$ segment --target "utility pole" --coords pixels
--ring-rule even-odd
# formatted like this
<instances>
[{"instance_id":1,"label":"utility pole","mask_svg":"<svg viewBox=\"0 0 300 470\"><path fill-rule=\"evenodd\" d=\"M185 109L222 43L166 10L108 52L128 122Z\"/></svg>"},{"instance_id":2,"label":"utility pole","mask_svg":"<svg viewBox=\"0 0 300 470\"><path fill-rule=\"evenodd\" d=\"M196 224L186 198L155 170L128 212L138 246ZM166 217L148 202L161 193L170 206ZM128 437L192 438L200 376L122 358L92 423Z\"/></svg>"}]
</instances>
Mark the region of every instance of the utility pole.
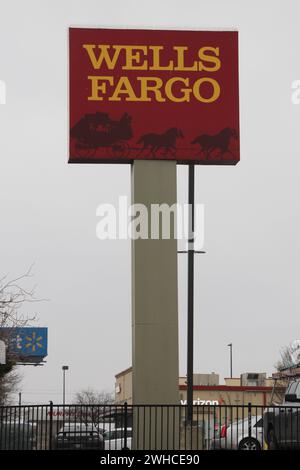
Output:
<instances>
[{"instance_id":1,"label":"utility pole","mask_svg":"<svg viewBox=\"0 0 300 470\"><path fill-rule=\"evenodd\" d=\"M232 379L233 375L232 359L232 345L233 347L232 343L229 343L228 346L230 349L230 376Z\"/></svg>"},{"instance_id":2,"label":"utility pole","mask_svg":"<svg viewBox=\"0 0 300 470\"><path fill-rule=\"evenodd\" d=\"M62 365L63 377L63 405L65 405L65 391L66 393L65 384L65 374L68 369L69 371L69 366L65 365L63 367Z\"/></svg>"}]
</instances>

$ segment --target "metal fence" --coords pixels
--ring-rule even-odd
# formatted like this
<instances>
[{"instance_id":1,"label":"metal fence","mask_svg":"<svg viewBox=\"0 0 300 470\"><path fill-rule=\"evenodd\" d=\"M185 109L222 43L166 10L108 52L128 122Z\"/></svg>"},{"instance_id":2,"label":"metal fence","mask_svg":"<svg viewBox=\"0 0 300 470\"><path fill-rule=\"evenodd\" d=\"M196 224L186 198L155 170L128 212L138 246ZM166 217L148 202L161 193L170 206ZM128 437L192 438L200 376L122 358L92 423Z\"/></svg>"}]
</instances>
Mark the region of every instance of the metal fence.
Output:
<instances>
[{"instance_id":1,"label":"metal fence","mask_svg":"<svg viewBox=\"0 0 300 470\"><path fill-rule=\"evenodd\" d=\"M249 405L193 405L193 421L187 420L187 407L183 405L147 405L143 406L119 405L54 405L51 401L49 405L15 406L0 407L0 449L15 450L25 449L38 450L66 449L89 450L120 450L124 449L153 450L263 450L267 444L270 449L283 448L300 448L300 406L270 406L266 407Z\"/></svg>"}]
</instances>

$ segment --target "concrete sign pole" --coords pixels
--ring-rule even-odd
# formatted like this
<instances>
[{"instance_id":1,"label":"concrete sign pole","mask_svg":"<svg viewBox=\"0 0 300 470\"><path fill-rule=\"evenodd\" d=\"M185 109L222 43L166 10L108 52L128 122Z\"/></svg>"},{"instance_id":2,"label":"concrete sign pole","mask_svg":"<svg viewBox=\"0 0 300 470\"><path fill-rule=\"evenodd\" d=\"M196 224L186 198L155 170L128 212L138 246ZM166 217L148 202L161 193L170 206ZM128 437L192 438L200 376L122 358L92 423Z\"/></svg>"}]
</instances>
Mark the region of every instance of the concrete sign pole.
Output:
<instances>
[{"instance_id":1,"label":"concrete sign pole","mask_svg":"<svg viewBox=\"0 0 300 470\"><path fill-rule=\"evenodd\" d=\"M159 239L138 239L132 241L132 355L133 377L133 405L179 404L178 365L178 310L177 287L177 240L172 237L168 239L162 239L160 230ZM167 204L171 206L176 203L176 162L164 161L145 161L137 160L133 162L132 173L132 204L143 204L147 207L149 216L148 220L149 232L151 234L151 204ZM175 428L174 418L168 419L168 431L162 433L166 436L170 430L169 439L177 445L177 440L172 434L171 429ZM133 437L135 445L140 447L136 439L151 440L151 436L136 436ZM159 422L164 426L164 419L151 419L149 411L149 420L154 428L154 421ZM139 422L139 429L147 429L148 423L143 426ZM167 407L163 411L167 420ZM174 219L171 218L173 225L174 232ZM169 446L164 448L173 448Z\"/></svg>"}]
</instances>

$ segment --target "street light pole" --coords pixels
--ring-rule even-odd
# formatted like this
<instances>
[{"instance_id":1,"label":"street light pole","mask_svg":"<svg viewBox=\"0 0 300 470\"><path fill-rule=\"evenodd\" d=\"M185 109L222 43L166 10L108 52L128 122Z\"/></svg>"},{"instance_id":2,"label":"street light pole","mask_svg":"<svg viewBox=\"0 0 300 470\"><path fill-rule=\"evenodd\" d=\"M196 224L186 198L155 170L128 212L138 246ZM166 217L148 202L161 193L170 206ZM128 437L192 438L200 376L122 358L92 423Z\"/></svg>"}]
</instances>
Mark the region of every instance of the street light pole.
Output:
<instances>
[{"instance_id":1,"label":"street light pole","mask_svg":"<svg viewBox=\"0 0 300 470\"><path fill-rule=\"evenodd\" d=\"M62 365L63 377L63 405L65 405L65 373L68 369L69 371L69 366L64 365L63 367Z\"/></svg>"},{"instance_id":2,"label":"street light pole","mask_svg":"<svg viewBox=\"0 0 300 470\"><path fill-rule=\"evenodd\" d=\"M232 343L229 343L228 346L230 349L230 376L232 379L233 375L232 362L232 345L233 347Z\"/></svg>"}]
</instances>

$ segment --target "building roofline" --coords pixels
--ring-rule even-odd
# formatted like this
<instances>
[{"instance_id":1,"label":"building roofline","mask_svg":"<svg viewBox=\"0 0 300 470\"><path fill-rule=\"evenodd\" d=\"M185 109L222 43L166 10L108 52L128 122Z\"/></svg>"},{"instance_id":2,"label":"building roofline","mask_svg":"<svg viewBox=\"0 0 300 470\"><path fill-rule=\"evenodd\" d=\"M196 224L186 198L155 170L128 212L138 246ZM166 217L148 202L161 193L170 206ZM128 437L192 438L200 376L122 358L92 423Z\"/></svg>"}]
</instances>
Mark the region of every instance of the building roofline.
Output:
<instances>
[{"instance_id":1,"label":"building roofline","mask_svg":"<svg viewBox=\"0 0 300 470\"><path fill-rule=\"evenodd\" d=\"M266 386L240 386L220 385L212 386L198 385L194 385L192 390L207 391L228 391L226 392L235 391L253 391L260 392L258 391L271 392L273 388L274 387ZM188 386L184 385L179 385L179 389L182 390L186 390Z\"/></svg>"},{"instance_id":2,"label":"building roofline","mask_svg":"<svg viewBox=\"0 0 300 470\"><path fill-rule=\"evenodd\" d=\"M132 372L132 367L130 367L122 371L115 375L115 378L118 378L127 373Z\"/></svg>"}]
</instances>

